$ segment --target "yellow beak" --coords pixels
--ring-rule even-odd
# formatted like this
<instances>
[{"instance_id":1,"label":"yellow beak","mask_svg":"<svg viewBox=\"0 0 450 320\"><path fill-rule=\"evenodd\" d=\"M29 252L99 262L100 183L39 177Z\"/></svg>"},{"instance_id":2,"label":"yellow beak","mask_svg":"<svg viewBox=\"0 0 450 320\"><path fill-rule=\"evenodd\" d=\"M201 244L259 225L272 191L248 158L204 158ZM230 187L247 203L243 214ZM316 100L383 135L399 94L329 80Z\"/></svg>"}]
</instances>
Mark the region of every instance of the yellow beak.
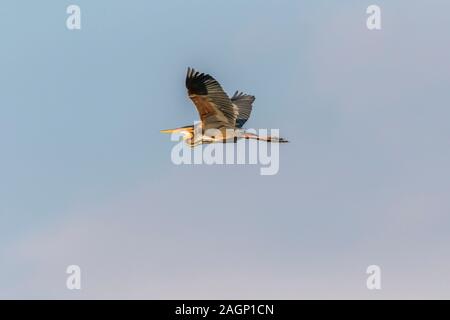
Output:
<instances>
[{"instance_id":1,"label":"yellow beak","mask_svg":"<svg viewBox=\"0 0 450 320\"><path fill-rule=\"evenodd\" d=\"M179 128L171 129L160 130L160 133L169 133L186 132L193 132L193 126L188 126Z\"/></svg>"},{"instance_id":2,"label":"yellow beak","mask_svg":"<svg viewBox=\"0 0 450 320\"><path fill-rule=\"evenodd\" d=\"M160 133L171 133L176 132L177 129L168 129L164 130L160 130Z\"/></svg>"}]
</instances>

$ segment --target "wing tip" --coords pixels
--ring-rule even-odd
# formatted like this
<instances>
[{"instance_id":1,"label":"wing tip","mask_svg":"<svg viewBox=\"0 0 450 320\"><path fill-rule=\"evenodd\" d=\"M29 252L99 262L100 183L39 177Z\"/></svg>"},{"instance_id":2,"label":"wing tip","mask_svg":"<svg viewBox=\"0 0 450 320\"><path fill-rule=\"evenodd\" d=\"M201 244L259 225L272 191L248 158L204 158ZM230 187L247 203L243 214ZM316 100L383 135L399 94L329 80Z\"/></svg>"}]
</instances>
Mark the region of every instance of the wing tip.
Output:
<instances>
[{"instance_id":1,"label":"wing tip","mask_svg":"<svg viewBox=\"0 0 450 320\"><path fill-rule=\"evenodd\" d=\"M209 80L213 80L213 78L209 75L195 70L194 68L188 67L186 78L186 87L188 90L188 94L208 95L208 91L206 86L206 82Z\"/></svg>"},{"instance_id":2,"label":"wing tip","mask_svg":"<svg viewBox=\"0 0 450 320\"><path fill-rule=\"evenodd\" d=\"M216 80L210 75L205 73L200 72L191 67L188 67L186 79L186 87L188 90L189 94L195 94L206 95L208 92L207 88L207 84L215 84L220 86Z\"/></svg>"},{"instance_id":3,"label":"wing tip","mask_svg":"<svg viewBox=\"0 0 450 320\"><path fill-rule=\"evenodd\" d=\"M190 67L188 67L187 70L187 79L192 78L196 72L194 68Z\"/></svg>"},{"instance_id":4,"label":"wing tip","mask_svg":"<svg viewBox=\"0 0 450 320\"><path fill-rule=\"evenodd\" d=\"M256 97L254 95L246 94L245 93L238 90L236 90L236 91L232 97L232 99L236 99L247 98L253 101L250 102L253 103L256 99Z\"/></svg>"}]
</instances>

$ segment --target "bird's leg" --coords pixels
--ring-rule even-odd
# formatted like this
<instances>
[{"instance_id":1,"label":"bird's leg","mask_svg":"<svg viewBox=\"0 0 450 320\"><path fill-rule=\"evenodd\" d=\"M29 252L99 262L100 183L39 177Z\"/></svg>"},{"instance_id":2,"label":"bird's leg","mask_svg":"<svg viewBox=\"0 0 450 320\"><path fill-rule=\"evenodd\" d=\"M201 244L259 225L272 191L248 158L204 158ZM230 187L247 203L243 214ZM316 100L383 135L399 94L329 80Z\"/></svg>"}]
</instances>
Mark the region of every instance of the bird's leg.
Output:
<instances>
[{"instance_id":1,"label":"bird's leg","mask_svg":"<svg viewBox=\"0 0 450 320\"><path fill-rule=\"evenodd\" d=\"M259 136L255 134L251 133L245 132L241 137L245 139L252 139L262 141L278 143L286 143L289 141L285 139L280 137L272 136Z\"/></svg>"}]
</instances>

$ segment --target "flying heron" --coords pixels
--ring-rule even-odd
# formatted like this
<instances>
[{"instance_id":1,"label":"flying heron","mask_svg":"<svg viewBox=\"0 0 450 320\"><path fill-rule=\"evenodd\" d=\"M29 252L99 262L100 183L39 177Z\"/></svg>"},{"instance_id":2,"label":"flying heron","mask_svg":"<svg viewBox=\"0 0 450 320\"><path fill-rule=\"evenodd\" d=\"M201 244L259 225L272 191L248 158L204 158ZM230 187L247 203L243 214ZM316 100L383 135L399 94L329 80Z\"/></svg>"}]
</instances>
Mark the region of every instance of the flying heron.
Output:
<instances>
[{"instance_id":1,"label":"flying heron","mask_svg":"<svg viewBox=\"0 0 450 320\"><path fill-rule=\"evenodd\" d=\"M259 136L255 134L247 132L242 127L250 116L252 109L252 105L255 100L254 96L237 91L234 94L230 99L221 86L213 77L208 74L198 72L192 68L187 68L186 85L189 97L193 102L199 114L201 122L200 129L197 126L191 125L173 129L161 130L162 133L178 133L183 135L183 140L192 147L203 143L226 142L235 142L239 139L254 139L268 142L283 143L289 142L283 138L272 136Z\"/></svg>"}]
</instances>

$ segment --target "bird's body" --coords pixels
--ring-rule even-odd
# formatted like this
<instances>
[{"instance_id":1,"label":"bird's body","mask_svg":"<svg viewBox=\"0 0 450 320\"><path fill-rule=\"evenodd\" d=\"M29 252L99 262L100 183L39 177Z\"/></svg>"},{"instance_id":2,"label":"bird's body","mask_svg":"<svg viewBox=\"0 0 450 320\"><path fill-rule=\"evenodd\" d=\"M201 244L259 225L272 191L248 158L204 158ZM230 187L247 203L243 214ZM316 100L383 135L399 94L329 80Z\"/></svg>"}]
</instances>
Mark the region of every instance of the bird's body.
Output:
<instances>
[{"instance_id":1,"label":"bird's body","mask_svg":"<svg viewBox=\"0 0 450 320\"><path fill-rule=\"evenodd\" d=\"M254 139L280 143L288 141L278 137L262 137L251 133L247 133L242 127L250 116L255 97L237 91L230 99L219 84L214 78L207 74L197 72L194 69L188 68L186 80L186 85L189 97L193 102L196 107L200 117L200 124L196 126L192 125L174 129L160 130L164 133L178 133L183 135L183 140L191 146L205 143L230 142L235 142L239 139Z\"/></svg>"}]
</instances>

